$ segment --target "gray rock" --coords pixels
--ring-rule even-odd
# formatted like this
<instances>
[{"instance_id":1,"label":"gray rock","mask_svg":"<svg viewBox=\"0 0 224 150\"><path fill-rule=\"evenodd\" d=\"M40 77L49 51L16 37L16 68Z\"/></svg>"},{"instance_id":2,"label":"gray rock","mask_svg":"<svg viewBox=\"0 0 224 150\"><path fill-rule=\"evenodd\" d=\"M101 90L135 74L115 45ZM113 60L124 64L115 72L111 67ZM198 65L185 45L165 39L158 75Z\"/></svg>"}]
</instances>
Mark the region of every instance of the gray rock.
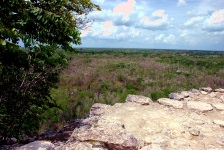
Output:
<instances>
[{"instance_id":1,"label":"gray rock","mask_svg":"<svg viewBox=\"0 0 224 150\"><path fill-rule=\"evenodd\" d=\"M133 95L129 94L126 99L125 102L132 102L137 103L143 105L150 105L148 104L153 103L153 101L148 97L136 95Z\"/></svg>"},{"instance_id":2,"label":"gray rock","mask_svg":"<svg viewBox=\"0 0 224 150\"><path fill-rule=\"evenodd\" d=\"M172 100L167 98L160 98L162 99L158 99L158 102L163 105L169 106L180 109L183 108L183 102L179 101Z\"/></svg>"},{"instance_id":3,"label":"gray rock","mask_svg":"<svg viewBox=\"0 0 224 150\"><path fill-rule=\"evenodd\" d=\"M170 94L169 95L170 100L171 99L180 100L184 100L184 96L182 94L176 93L172 93Z\"/></svg>"}]
</instances>

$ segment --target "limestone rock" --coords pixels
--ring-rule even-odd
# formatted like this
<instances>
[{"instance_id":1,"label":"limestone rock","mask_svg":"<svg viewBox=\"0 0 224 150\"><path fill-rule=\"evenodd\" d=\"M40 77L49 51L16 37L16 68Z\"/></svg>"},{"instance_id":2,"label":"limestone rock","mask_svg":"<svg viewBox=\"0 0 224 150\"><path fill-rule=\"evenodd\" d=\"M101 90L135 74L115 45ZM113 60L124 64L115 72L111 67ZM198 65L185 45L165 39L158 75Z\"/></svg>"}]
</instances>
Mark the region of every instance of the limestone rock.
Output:
<instances>
[{"instance_id":1,"label":"limestone rock","mask_svg":"<svg viewBox=\"0 0 224 150\"><path fill-rule=\"evenodd\" d=\"M44 150L53 150L55 146L51 142L45 141L35 141L30 143L15 149L16 150L41 150L39 149Z\"/></svg>"},{"instance_id":2,"label":"limestone rock","mask_svg":"<svg viewBox=\"0 0 224 150\"><path fill-rule=\"evenodd\" d=\"M208 93L211 93L213 91L212 88L208 87L204 87L199 89L200 91L204 91Z\"/></svg>"},{"instance_id":3,"label":"limestone rock","mask_svg":"<svg viewBox=\"0 0 224 150\"><path fill-rule=\"evenodd\" d=\"M220 88L219 89L215 89L215 93L216 92L224 93L224 89Z\"/></svg>"},{"instance_id":4,"label":"limestone rock","mask_svg":"<svg viewBox=\"0 0 224 150\"><path fill-rule=\"evenodd\" d=\"M158 99L158 102L163 105L170 106L175 108L179 108L179 109L183 108L183 102L179 101L172 100L167 98L160 98L162 99Z\"/></svg>"},{"instance_id":5,"label":"limestone rock","mask_svg":"<svg viewBox=\"0 0 224 150\"><path fill-rule=\"evenodd\" d=\"M199 90L195 89L191 89L191 92L194 93L199 93Z\"/></svg>"},{"instance_id":6,"label":"limestone rock","mask_svg":"<svg viewBox=\"0 0 224 150\"><path fill-rule=\"evenodd\" d=\"M137 141L135 137L129 133L128 134L125 130L124 131L125 127L123 124L119 124L119 120L118 122L111 120L101 120L96 123L98 124L92 124L92 126L91 127L84 125L77 129L75 129L71 137L68 142L68 143L72 143L77 140L81 142L90 141L97 141L104 144L107 148L112 149L124 150L128 149L133 150L137 150Z\"/></svg>"},{"instance_id":7,"label":"limestone rock","mask_svg":"<svg viewBox=\"0 0 224 150\"><path fill-rule=\"evenodd\" d=\"M67 144L65 145L59 146L54 148L56 149L53 150L92 150L93 146L92 148L92 144L86 142L82 142L76 141L77 142Z\"/></svg>"},{"instance_id":8,"label":"limestone rock","mask_svg":"<svg viewBox=\"0 0 224 150\"><path fill-rule=\"evenodd\" d=\"M189 131L192 135L197 136L201 135L200 134L200 131L198 130L193 129Z\"/></svg>"},{"instance_id":9,"label":"limestone rock","mask_svg":"<svg viewBox=\"0 0 224 150\"><path fill-rule=\"evenodd\" d=\"M169 93L169 98L172 99L179 100L183 100L184 98L185 97L181 94L177 93L171 93L170 95Z\"/></svg>"},{"instance_id":10,"label":"limestone rock","mask_svg":"<svg viewBox=\"0 0 224 150\"><path fill-rule=\"evenodd\" d=\"M205 91L200 91L201 94L206 95L209 93Z\"/></svg>"},{"instance_id":11,"label":"limestone rock","mask_svg":"<svg viewBox=\"0 0 224 150\"><path fill-rule=\"evenodd\" d=\"M160 145L156 144L152 144L147 146L146 146L140 149L141 150L163 150Z\"/></svg>"},{"instance_id":12,"label":"limestone rock","mask_svg":"<svg viewBox=\"0 0 224 150\"><path fill-rule=\"evenodd\" d=\"M89 114L92 115L99 115L103 114L105 110L109 107L111 107L109 105L98 103L96 103L91 107L90 112Z\"/></svg>"},{"instance_id":13,"label":"limestone rock","mask_svg":"<svg viewBox=\"0 0 224 150\"><path fill-rule=\"evenodd\" d=\"M111 150L154 150L191 149L224 150L224 136L223 132L224 122L223 118L224 116L224 93L220 90L215 90L214 92L209 88L202 88L200 91L196 90L186 91L169 94L172 99L166 98L162 98L157 101L159 102L152 102L151 99L143 96L132 95L128 95L125 103L117 103L112 106L103 104L94 104L91 109L88 117L84 119L79 119L77 126L66 143L55 143L48 148L58 150ZM172 109L174 108L182 108L180 109ZM41 148L40 144L37 148ZM28 149L33 149L29 147Z\"/></svg>"},{"instance_id":14,"label":"limestone rock","mask_svg":"<svg viewBox=\"0 0 224 150\"><path fill-rule=\"evenodd\" d=\"M213 123L221 126L222 127L224 127L224 121L220 120L213 120Z\"/></svg>"},{"instance_id":15,"label":"limestone rock","mask_svg":"<svg viewBox=\"0 0 224 150\"><path fill-rule=\"evenodd\" d=\"M153 102L149 97L141 96L137 95L133 95L129 94L126 99L125 101L128 102L132 102L144 105L148 105Z\"/></svg>"},{"instance_id":16,"label":"limestone rock","mask_svg":"<svg viewBox=\"0 0 224 150\"><path fill-rule=\"evenodd\" d=\"M182 90L181 95L183 95L185 99L186 98L190 96L190 93L187 91L183 91Z\"/></svg>"},{"instance_id":17,"label":"limestone rock","mask_svg":"<svg viewBox=\"0 0 224 150\"><path fill-rule=\"evenodd\" d=\"M187 107L190 109L198 110L199 111L204 112L213 110L212 106L210 104L202 102L188 101L187 103Z\"/></svg>"},{"instance_id":18,"label":"limestone rock","mask_svg":"<svg viewBox=\"0 0 224 150\"><path fill-rule=\"evenodd\" d=\"M219 110L224 110L224 104L222 103L213 103L212 106Z\"/></svg>"}]
</instances>

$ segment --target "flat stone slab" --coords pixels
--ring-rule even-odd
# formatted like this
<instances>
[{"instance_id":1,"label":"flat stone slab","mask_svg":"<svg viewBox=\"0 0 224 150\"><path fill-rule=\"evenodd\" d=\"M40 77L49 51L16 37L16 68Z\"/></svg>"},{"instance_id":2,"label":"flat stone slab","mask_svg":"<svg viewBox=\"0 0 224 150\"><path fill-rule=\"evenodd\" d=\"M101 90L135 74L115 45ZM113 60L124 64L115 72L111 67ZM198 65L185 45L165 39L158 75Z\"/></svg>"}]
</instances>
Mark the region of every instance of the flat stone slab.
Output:
<instances>
[{"instance_id":1,"label":"flat stone slab","mask_svg":"<svg viewBox=\"0 0 224 150\"><path fill-rule=\"evenodd\" d=\"M222 103L213 103L212 106L219 110L224 110L224 104Z\"/></svg>"},{"instance_id":2,"label":"flat stone slab","mask_svg":"<svg viewBox=\"0 0 224 150\"><path fill-rule=\"evenodd\" d=\"M148 104L153 103L153 101L148 97L137 95L133 95L129 94L126 99L125 102L130 102L137 103L143 105L150 105Z\"/></svg>"},{"instance_id":3,"label":"flat stone slab","mask_svg":"<svg viewBox=\"0 0 224 150\"><path fill-rule=\"evenodd\" d=\"M55 146L51 142L47 141L35 141L33 142L32 142L23 146L17 148L14 150L53 150Z\"/></svg>"},{"instance_id":4,"label":"flat stone slab","mask_svg":"<svg viewBox=\"0 0 224 150\"><path fill-rule=\"evenodd\" d=\"M202 91L204 91L209 93L213 91L211 87L204 87L199 89Z\"/></svg>"},{"instance_id":5,"label":"flat stone slab","mask_svg":"<svg viewBox=\"0 0 224 150\"><path fill-rule=\"evenodd\" d=\"M167 98L162 98L157 100L159 101L158 102L163 105L168 106L169 106L179 109L183 108L183 102L181 101L172 100Z\"/></svg>"},{"instance_id":6,"label":"flat stone slab","mask_svg":"<svg viewBox=\"0 0 224 150\"><path fill-rule=\"evenodd\" d=\"M179 93L171 93L170 95L169 93L169 98L172 99L178 100L182 100L186 97L185 96Z\"/></svg>"},{"instance_id":7,"label":"flat stone slab","mask_svg":"<svg viewBox=\"0 0 224 150\"><path fill-rule=\"evenodd\" d=\"M216 92L224 93L224 89L220 88L219 89L215 89L215 93Z\"/></svg>"},{"instance_id":8,"label":"flat stone slab","mask_svg":"<svg viewBox=\"0 0 224 150\"><path fill-rule=\"evenodd\" d=\"M224 121L222 120L213 120L213 123L221 126L222 127L224 127Z\"/></svg>"},{"instance_id":9,"label":"flat stone slab","mask_svg":"<svg viewBox=\"0 0 224 150\"><path fill-rule=\"evenodd\" d=\"M199 111L204 112L213 110L213 108L210 104L203 102L192 101L188 101L187 103L187 107L190 109L198 110Z\"/></svg>"}]
</instances>

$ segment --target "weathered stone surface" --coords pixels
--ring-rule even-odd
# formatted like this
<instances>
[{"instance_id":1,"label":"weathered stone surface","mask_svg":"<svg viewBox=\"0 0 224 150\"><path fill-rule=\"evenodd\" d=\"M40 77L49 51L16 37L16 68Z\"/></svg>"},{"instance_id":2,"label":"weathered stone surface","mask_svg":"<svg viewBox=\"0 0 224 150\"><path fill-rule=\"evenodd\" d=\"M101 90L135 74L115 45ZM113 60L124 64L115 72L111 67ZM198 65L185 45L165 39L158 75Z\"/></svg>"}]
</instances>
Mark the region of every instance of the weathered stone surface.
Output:
<instances>
[{"instance_id":1,"label":"weathered stone surface","mask_svg":"<svg viewBox=\"0 0 224 150\"><path fill-rule=\"evenodd\" d=\"M209 93L205 91L200 91L201 94L206 95Z\"/></svg>"},{"instance_id":2,"label":"weathered stone surface","mask_svg":"<svg viewBox=\"0 0 224 150\"><path fill-rule=\"evenodd\" d=\"M111 106L109 105L98 103L96 103L91 107L90 112L89 114L92 115L99 115L103 114L105 110L109 107Z\"/></svg>"},{"instance_id":3,"label":"weathered stone surface","mask_svg":"<svg viewBox=\"0 0 224 150\"><path fill-rule=\"evenodd\" d=\"M183 100L184 98L185 97L181 94L177 93L171 93L170 95L169 93L169 98L172 99L179 100Z\"/></svg>"},{"instance_id":4,"label":"weathered stone surface","mask_svg":"<svg viewBox=\"0 0 224 150\"><path fill-rule=\"evenodd\" d=\"M89 117L80 120L77 129L76 127L69 139L66 143L55 143L54 150L111 150L160 150L187 149L192 150L196 149L205 150L203 149L212 150L224 150L224 135L223 131L224 123L223 119L224 115L223 106L224 94L218 91L212 92L202 90L197 92L187 91L181 92L183 99L183 101L177 101L173 99L165 98L158 99L158 103L143 99L146 97L134 95L129 95L125 103L118 103L112 106L101 104L93 104ZM205 92L208 94L203 94L200 92ZM144 106L139 104L148 104ZM187 95L189 92L189 98Z\"/></svg>"},{"instance_id":5,"label":"weathered stone surface","mask_svg":"<svg viewBox=\"0 0 224 150\"><path fill-rule=\"evenodd\" d=\"M199 90L197 89L191 89L191 92L194 93L199 93Z\"/></svg>"},{"instance_id":6,"label":"weathered stone surface","mask_svg":"<svg viewBox=\"0 0 224 150\"><path fill-rule=\"evenodd\" d=\"M82 142L76 141L77 142L67 144L62 146L57 147L56 146L54 150L92 150L93 148L92 144L86 142Z\"/></svg>"},{"instance_id":7,"label":"weathered stone surface","mask_svg":"<svg viewBox=\"0 0 224 150\"><path fill-rule=\"evenodd\" d=\"M195 136L199 136L200 135L200 131L198 130L193 129L189 131L190 133L191 134Z\"/></svg>"},{"instance_id":8,"label":"weathered stone surface","mask_svg":"<svg viewBox=\"0 0 224 150\"><path fill-rule=\"evenodd\" d=\"M152 144L147 146L146 146L140 149L141 150L163 150L160 145L156 144Z\"/></svg>"},{"instance_id":9,"label":"weathered stone surface","mask_svg":"<svg viewBox=\"0 0 224 150\"><path fill-rule=\"evenodd\" d=\"M212 88L208 87L204 87L199 89L200 91L204 91L208 93L211 93L213 91Z\"/></svg>"},{"instance_id":10,"label":"weathered stone surface","mask_svg":"<svg viewBox=\"0 0 224 150\"><path fill-rule=\"evenodd\" d=\"M222 120L213 120L213 123L221 126L222 127L224 127L224 121Z\"/></svg>"},{"instance_id":11,"label":"weathered stone surface","mask_svg":"<svg viewBox=\"0 0 224 150\"><path fill-rule=\"evenodd\" d=\"M18 148L15 148L15 150L53 150L55 146L51 142L45 141L35 141L33 142L32 142L26 145L22 146Z\"/></svg>"},{"instance_id":12,"label":"weathered stone surface","mask_svg":"<svg viewBox=\"0 0 224 150\"><path fill-rule=\"evenodd\" d=\"M202 112L211 111L213 108L210 104L202 102L189 101L187 102L187 106L190 110L191 109L197 110Z\"/></svg>"},{"instance_id":13,"label":"weathered stone surface","mask_svg":"<svg viewBox=\"0 0 224 150\"><path fill-rule=\"evenodd\" d=\"M126 99L125 101L128 102L132 102L144 105L148 105L153 102L149 97L141 96L137 95L133 95L129 94Z\"/></svg>"},{"instance_id":14,"label":"weathered stone surface","mask_svg":"<svg viewBox=\"0 0 224 150\"><path fill-rule=\"evenodd\" d=\"M224 104L222 103L213 103L212 106L219 110L224 110Z\"/></svg>"},{"instance_id":15,"label":"weathered stone surface","mask_svg":"<svg viewBox=\"0 0 224 150\"><path fill-rule=\"evenodd\" d=\"M186 98L190 96L190 92L186 91L182 91L181 94L182 96L183 94L184 98Z\"/></svg>"},{"instance_id":16,"label":"weathered stone surface","mask_svg":"<svg viewBox=\"0 0 224 150\"><path fill-rule=\"evenodd\" d=\"M167 98L160 98L162 99L158 99L158 102L163 105L170 106L175 108L179 108L179 109L183 108L183 102L179 101L172 100Z\"/></svg>"},{"instance_id":17,"label":"weathered stone surface","mask_svg":"<svg viewBox=\"0 0 224 150\"><path fill-rule=\"evenodd\" d=\"M220 88L219 89L215 89L215 93L216 92L224 93L224 89Z\"/></svg>"}]
</instances>

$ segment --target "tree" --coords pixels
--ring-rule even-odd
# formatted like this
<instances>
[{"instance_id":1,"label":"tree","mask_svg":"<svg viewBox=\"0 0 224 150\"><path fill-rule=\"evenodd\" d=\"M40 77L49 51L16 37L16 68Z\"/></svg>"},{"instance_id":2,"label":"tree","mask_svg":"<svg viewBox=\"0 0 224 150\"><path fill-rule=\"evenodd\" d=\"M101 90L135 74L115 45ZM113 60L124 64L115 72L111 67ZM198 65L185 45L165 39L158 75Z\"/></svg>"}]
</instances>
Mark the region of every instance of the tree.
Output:
<instances>
[{"instance_id":1,"label":"tree","mask_svg":"<svg viewBox=\"0 0 224 150\"><path fill-rule=\"evenodd\" d=\"M77 44L81 43L80 33L78 29L83 27L88 20L84 17L90 12L96 10L100 10L99 6L92 3L91 0L9 0L3 0L0 6L0 89L0 141L10 137L20 138L22 135L36 133L39 127L40 116L47 108L56 106L54 100L51 99L50 94L50 89L56 87L56 84L59 80L59 75L61 70L67 63L69 59L63 52L63 50L72 50L71 43ZM24 43L24 48L20 47L21 43Z\"/></svg>"}]
</instances>

